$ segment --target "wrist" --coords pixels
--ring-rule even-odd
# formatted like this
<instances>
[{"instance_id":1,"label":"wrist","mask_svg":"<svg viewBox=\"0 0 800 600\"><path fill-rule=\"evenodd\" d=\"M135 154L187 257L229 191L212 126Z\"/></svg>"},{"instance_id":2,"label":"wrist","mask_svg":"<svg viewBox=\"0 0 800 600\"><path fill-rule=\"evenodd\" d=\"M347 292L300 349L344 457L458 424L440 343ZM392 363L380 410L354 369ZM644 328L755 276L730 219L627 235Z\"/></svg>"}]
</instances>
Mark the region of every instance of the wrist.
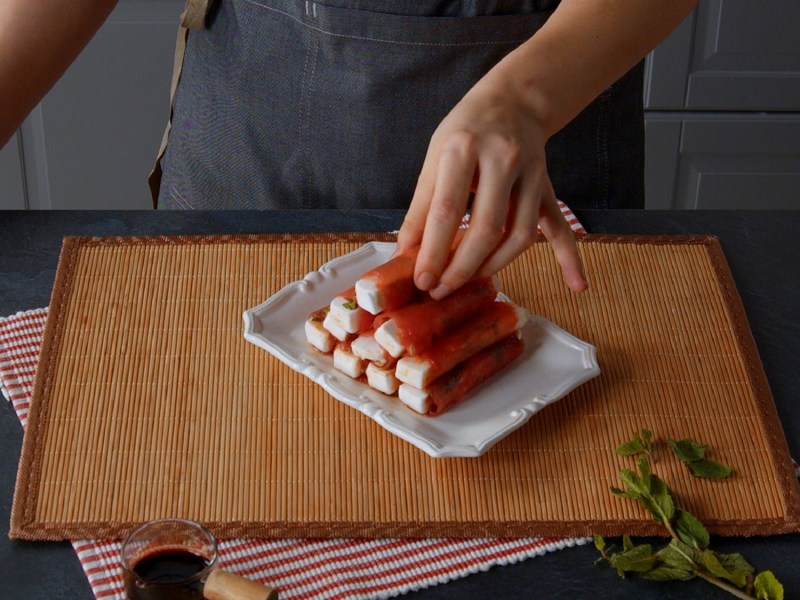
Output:
<instances>
[{"instance_id":1,"label":"wrist","mask_svg":"<svg viewBox=\"0 0 800 600\"><path fill-rule=\"evenodd\" d=\"M510 103L516 105L539 130L547 140L564 125L560 120L557 102L553 102L553 95L547 91L548 87L545 75L536 72L530 68L531 61L527 59L520 47L506 56L488 73L480 83L489 87L506 104Z\"/></svg>"}]
</instances>

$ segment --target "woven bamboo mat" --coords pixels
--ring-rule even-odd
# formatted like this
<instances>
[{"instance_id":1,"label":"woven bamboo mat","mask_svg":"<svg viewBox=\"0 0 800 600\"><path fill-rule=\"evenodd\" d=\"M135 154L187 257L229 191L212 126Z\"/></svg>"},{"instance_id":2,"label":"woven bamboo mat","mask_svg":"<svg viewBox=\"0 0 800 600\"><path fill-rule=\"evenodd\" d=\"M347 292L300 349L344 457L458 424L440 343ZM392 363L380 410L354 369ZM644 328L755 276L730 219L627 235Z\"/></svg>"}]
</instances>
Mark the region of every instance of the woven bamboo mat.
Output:
<instances>
[{"instance_id":1,"label":"woven bamboo mat","mask_svg":"<svg viewBox=\"0 0 800 600\"><path fill-rule=\"evenodd\" d=\"M501 273L502 289L515 301L597 346L602 374L544 410L480 458L435 459L390 434L368 418L344 405L242 337L242 312L327 261L382 235L113 238L65 238L53 293L15 493L10 536L29 539L120 537L134 524L157 517L178 516L205 522L221 537L419 537L653 534L659 531L638 505L610 494L620 469L632 466L613 449L645 426L662 439L689 437L709 445L711 457L734 467L734 476L723 482L695 479L661 446L654 469L672 486L680 503L720 535L745 535L796 532L800 523L800 495L774 405L735 286L716 239L703 237L585 237L578 243L593 287L580 297L565 291L549 246L541 241Z\"/></svg>"}]
</instances>

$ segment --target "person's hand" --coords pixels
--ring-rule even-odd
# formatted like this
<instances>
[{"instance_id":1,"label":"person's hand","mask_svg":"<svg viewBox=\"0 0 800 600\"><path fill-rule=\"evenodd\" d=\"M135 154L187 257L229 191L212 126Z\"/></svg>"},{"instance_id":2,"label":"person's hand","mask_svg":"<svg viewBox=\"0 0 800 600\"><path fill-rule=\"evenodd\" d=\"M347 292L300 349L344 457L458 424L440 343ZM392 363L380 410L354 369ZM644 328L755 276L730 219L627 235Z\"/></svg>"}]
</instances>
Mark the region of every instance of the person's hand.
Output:
<instances>
[{"instance_id":1,"label":"person's hand","mask_svg":"<svg viewBox=\"0 0 800 600\"><path fill-rule=\"evenodd\" d=\"M432 136L413 198L398 237L398 251L420 245L414 276L416 285L436 299L442 298L474 277L493 275L532 245L537 236L537 223L552 246L568 287L578 293L587 288L573 233L558 207L546 169L544 146L546 139L532 112L490 73L475 85L442 122ZM469 227L461 240L455 242L459 226L467 208L470 192L474 192Z\"/></svg>"}]
</instances>

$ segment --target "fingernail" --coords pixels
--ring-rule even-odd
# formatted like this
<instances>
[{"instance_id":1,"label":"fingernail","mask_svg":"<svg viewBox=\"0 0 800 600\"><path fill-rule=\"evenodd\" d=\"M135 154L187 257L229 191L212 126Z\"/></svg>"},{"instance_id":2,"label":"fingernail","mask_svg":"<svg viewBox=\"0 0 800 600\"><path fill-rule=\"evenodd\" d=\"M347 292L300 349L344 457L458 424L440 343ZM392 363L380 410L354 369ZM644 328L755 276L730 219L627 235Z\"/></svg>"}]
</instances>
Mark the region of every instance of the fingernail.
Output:
<instances>
[{"instance_id":1,"label":"fingernail","mask_svg":"<svg viewBox=\"0 0 800 600\"><path fill-rule=\"evenodd\" d=\"M589 284L587 280L584 276L580 276L575 278L569 283L569 287L574 291L578 293L581 293L585 291L589 288Z\"/></svg>"},{"instance_id":2,"label":"fingernail","mask_svg":"<svg viewBox=\"0 0 800 600\"><path fill-rule=\"evenodd\" d=\"M440 284L434 289L430 292L430 296L435 300L439 300L447 296L451 291L448 285Z\"/></svg>"},{"instance_id":3,"label":"fingernail","mask_svg":"<svg viewBox=\"0 0 800 600\"><path fill-rule=\"evenodd\" d=\"M436 278L432 274L428 272L423 272L417 279L417 287L421 290L426 291L430 289L436 285Z\"/></svg>"}]
</instances>

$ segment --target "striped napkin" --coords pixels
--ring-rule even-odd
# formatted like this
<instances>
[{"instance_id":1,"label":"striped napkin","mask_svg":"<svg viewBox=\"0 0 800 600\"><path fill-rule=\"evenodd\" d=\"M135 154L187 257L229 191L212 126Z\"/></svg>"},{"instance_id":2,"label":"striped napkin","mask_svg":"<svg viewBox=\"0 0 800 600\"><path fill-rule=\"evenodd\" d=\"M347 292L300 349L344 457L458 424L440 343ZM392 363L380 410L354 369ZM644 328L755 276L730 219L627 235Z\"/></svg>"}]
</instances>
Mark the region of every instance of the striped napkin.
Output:
<instances>
[{"instance_id":1,"label":"striped napkin","mask_svg":"<svg viewBox=\"0 0 800 600\"><path fill-rule=\"evenodd\" d=\"M586 230L569 207L561 201L557 199L557 203L566 221L574 233L581 234L585 234ZM469 227L470 215L468 212L462 219L460 229L465 229ZM541 229L540 227L536 229L541 234Z\"/></svg>"},{"instance_id":2,"label":"striped napkin","mask_svg":"<svg viewBox=\"0 0 800 600\"><path fill-rule=\"evenodd\" d=\"M557 550L586 543L587 539L553 538L492 539L340 539L226 540L219 543L219 567L278 589L282 599L328 599L387 598L452 580L499 565L509 564ZM35 374L48 310L42 307L0 319L0 390L12 404L23 427L27 421ZM125 599L120 558L121 540L73 540L73 545L96 599ZM573 230L579 234L586 231L566 204L560 203L562 212Z\"/></svg>"}]
</instances>

